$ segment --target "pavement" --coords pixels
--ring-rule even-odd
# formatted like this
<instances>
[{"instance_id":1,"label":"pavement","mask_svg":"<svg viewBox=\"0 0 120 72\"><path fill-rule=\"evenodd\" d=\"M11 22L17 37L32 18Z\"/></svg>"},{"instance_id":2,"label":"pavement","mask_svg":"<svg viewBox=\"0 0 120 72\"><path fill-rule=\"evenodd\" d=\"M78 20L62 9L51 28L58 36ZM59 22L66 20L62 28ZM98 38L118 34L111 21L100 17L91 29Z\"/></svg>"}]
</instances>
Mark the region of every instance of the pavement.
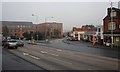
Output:
<instances>
[{"instance_id":1,"label":"pavement","mask_svg":"<svg viewBox=\"0 0 120 72\"><path fill-rule=\"evenodd\" d=\"M116 51L120 51L119 49L120 49L119 47L113 47L113 48L105 46L106 45L97 44L97 43L94 45L93 46L91 42L81 41L83 40L79 41L71 41L63 40L64 43L68 43L74 45L80 45L78 44L82 43L88 46L89 47L94 48L98 48L108 50Z\"/></svg>"}]
</instances>

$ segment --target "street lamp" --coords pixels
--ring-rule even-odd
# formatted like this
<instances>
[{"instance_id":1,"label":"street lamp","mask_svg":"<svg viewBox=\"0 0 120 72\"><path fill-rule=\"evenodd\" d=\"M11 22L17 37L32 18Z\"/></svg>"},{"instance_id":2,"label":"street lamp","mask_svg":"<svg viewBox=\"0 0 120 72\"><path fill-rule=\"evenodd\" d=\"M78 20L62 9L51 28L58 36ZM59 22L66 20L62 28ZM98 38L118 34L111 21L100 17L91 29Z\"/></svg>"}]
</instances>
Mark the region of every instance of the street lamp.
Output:
<instances>
[{"instance_id":1,"label":"street lamp","mask_svg":"<svg viewBox=\"0 0 120 72\"><path fill-rule=\"evenodd\" d=\"M53 16L51 17L45 17L45 23L46 23L48 18L55 18Z\"/></svg>"},{"instance_id":2,"label":"street lamp","mask_svg":"<svg viewBox=\"0 0 120 72\"><path fill-rule=\"evenodd\" d=\"M37 21L37 25L38 23L38 15L32 14L32 16L35 16ZM38 30L36 25L36 30L37 36L36 34L37 38L37 42L38 40L38 31L37 33Z\"/></svg>"}]
</instances>

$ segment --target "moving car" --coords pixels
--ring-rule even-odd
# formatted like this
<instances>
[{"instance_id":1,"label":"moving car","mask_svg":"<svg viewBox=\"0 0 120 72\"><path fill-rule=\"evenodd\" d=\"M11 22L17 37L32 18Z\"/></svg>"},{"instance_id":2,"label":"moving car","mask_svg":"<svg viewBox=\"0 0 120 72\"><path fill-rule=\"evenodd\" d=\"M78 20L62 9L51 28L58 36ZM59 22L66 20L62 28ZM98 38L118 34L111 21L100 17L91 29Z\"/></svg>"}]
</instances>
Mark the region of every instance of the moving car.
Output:
<instances>
[{"instance_id":1,"label":"moving car","mask_svg":"<svg viewBox=\"0 0 120 72\"><path fill-rule=\"evenodd\" d=\"M18 48L17 43L17 41L15 40L4 40L6 41L2 41L2 46L5 48L13 48L17 49Z\"/></svg>"},{"instance_id":2,"label":"moving car","mask_svg":"<svg viewBox=\"0 0 120 72\"><path fill-rule=\"evenodd\" d=\"M17 46L22 47L24 46L24 44L22 40L16 40L17 42Z\"/></svg>"}]
</instances>

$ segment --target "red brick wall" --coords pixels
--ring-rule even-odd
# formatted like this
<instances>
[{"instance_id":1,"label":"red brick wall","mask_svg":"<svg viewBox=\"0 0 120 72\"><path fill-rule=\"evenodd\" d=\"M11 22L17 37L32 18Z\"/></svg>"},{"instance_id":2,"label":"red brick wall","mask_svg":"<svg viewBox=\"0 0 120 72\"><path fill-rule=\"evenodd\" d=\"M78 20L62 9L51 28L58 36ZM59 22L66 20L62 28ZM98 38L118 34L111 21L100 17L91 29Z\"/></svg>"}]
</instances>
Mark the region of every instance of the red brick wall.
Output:
<instances>
[{"instance_id":1,"label":"red brick wall","mask_svg":"<svg viewBox=\"0 0 120 72\"><path fill-rule=\"evenodd\" d=\"M42 33L46 33L47 32L49 27L48 24L50 25L50 31L49 31L52 35L50 36L54 36L54 30L57 26L57 28L59 32L59 37L61 37L63 33L63 30L62 23L40 23L42 24L34 25L33 27L34 31L37 31ZM37 27L37 28L36 29L36 27Z\"/></svg>"},{"instance_id":2,"label":"red brick wall","mask_svg":"<svg viewBox=\"0 0 120 72\"><path fill-rule=\"evenodd\" d=\"M119 27L120 23L120 19L115 19L112 21L116 22L116 27L115 32L120 32L120 28ZM108 23L111 21L109 20L104 20L103 22L104 32L108 32Z\"/></svg>"}]
</instances>

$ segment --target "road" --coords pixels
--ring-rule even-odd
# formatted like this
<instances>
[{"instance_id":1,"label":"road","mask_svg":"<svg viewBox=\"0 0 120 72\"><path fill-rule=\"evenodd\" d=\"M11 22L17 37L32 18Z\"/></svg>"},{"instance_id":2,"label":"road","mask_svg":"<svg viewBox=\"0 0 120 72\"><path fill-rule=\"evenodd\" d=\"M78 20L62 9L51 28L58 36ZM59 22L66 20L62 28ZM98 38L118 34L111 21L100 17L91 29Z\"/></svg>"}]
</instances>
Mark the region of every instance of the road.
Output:
<instances>
[{"instance_id":1,"label":"road","mask_svg":"<svg viewBox=\"0 0 120 72\"><path fill-rule=\"evenodd\" d=\"M26 44L25 46L17 49L18 50L10 49L9 51L14 54L32 63L34 63L34 64L47 70L118 70L118 59L109 57L102 56L93 54L87 53L76 51L68 50L57 48L48 47L41 45L34 45Z\"/></svg>"},{"instance_id":2,"label":"road","mask_svg":"<svg viewBox=\"0 0 120 72\"><path fill-rule=\"evenodd\" d=\"M41 43L38 44L40 45L47 46L49 48L53 47L52 48L64 49L69 50L76 51L80 52L93 54L103 56L115 58L118 58L118 53L119 55L118 51L107 50L98 48L93 48L92 45L89 44L84 42L85 43L79 42L79 44L71 43L71 41L67 41L65 44L62 40L64 39L60 39L58 40L52 40L51 43L47 44L43 43L45 44Z\"/></svg>"},{"instance_id":3,"label":"road","mask_svg":"<svg viewBox=\"0 0 120 72\"><path fill-rule=\"evenodd\" d=\"M19 57L9 52L9 50L5 49L3 49L2 52L2 69L3 71L10 70L44 70L44 69L37 66ZM14 50L16 49L11 49ZM1 49L2 49L2 48L1 47Z\"/></svg>"}]
</instances>

